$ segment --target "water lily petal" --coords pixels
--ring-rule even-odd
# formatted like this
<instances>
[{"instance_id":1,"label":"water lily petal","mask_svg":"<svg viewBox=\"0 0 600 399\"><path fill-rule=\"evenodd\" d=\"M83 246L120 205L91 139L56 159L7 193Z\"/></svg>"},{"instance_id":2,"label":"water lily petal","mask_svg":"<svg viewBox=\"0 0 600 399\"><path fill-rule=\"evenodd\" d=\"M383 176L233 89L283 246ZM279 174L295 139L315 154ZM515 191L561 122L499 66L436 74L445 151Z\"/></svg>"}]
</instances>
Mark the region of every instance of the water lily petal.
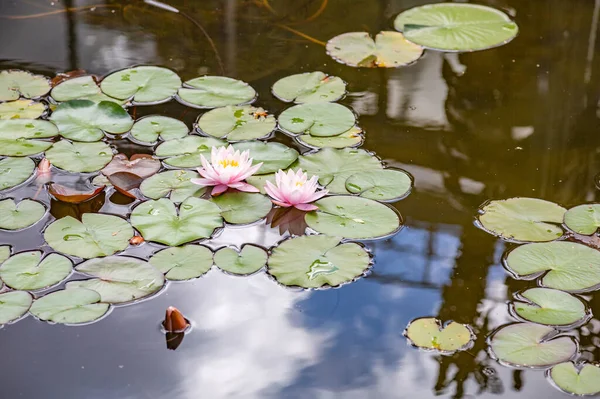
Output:
<instances>
[{"instance_id":1,"label":"water lily petal","mask_svg":"<svg viewBox=\"0 0 600 399\"><path fill-rule=\"evenodd\" d=\"M317 205L309 204L303 203L305 204L298 204L294 205L294 207L300 210L305 211L313 211L318 209Z\"/></svg>"},{"instance_id":2,"label":"water lily petal","mask_svg":"<svg viewBox=\"0 0 600 399\"><path fill-rule=\"evenodd\" d=\"M226 191L227 191L228 187L227 185L222 185L222 184L214 187L211 193L212 196L217 196L221 194Z\"/></svg>"}]
</instances>

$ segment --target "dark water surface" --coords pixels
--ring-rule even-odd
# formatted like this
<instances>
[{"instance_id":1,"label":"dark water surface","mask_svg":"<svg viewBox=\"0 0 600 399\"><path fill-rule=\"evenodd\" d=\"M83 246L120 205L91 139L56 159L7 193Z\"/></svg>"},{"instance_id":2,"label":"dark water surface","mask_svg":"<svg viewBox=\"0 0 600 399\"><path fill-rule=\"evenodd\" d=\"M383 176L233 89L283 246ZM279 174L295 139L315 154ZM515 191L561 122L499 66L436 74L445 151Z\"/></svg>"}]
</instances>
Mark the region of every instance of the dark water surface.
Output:
<instances>
[{"instance_id":1,"label":"dark water surface","mask_svg":"<svg viewBox=\"0 0 600 399\"><path fill-rule=\"evenodd\" d=\"M170 0L206 30L218 52L218 57L200 28L184 16L144 5L141 1L98 1L95 9L75 10L94 1L0 0L0 68L23 68L47 75L81 68L96 75L143 62L174 68L184 80L203 74L223 74L249 82L260 93L257 104L278 115L286 106L270 94L270 86L279 78L298 72L320 70L348 81L349 94L344 101L358 113L367 138L363 148L376 152L389 165L403 168L415 175L416 187L408 198L395 204L407 222L404 230L390 240L370 243L376 262L371 275L340 289L307 292L284 289L262 274L244 278L229 276L215 269L194 282L170 283L164 292L140 304L116 308L100 322L80 327L49 325L30 317L0 329L0 397L64 399L220 398L412 398L452 397L553 398L565 397L545 380L543 371L517 371L501 366L487 356L485 337L494 329L512 320L506 304L513 292L535 284L513 281L498 263L506 245L473 226L473 215L484 200L523 196L539 197L570 206L599 199L594 177L599 171L600 39L597 35L599 0L480 0L513 16L521 29L518 37L506 46L473 54L447 55L430 51L414 65L399 69L353 69L330 60L322 46L284 28L295 29L321 42L346 31L368 30L373 33L391 29L394 15L428 0L278 0L262 1ZM434 316L473 325L478 335L474 349L446 358L409 348L401 332L412 318ZM176 351L168 351L158 325L166 306L178 306L196 325ZM271 246L281 238L276 230L260 225L228 230L210 243L216 246L249 242ZM595 319L577 331L584 359L598 360L600 321ZM190 126L199 112L173 102L156 107L138 107L136 116L158 113L184 119ZM37 230L0 236L1 243L11 244L16 251L39 248L45 243ZM125 215L130 209L116 198L96 205L101 211ZM11 192L10 196L31 197L37 188L30 186ZM78 211L55 203L52 213L62 215ZM145 255L157 248L147 244L129 253ZM590 296L594 313L600 315L600 295ZM118 149L131 153L140 149L124 142Z\"/></svg>"}]
</instances>

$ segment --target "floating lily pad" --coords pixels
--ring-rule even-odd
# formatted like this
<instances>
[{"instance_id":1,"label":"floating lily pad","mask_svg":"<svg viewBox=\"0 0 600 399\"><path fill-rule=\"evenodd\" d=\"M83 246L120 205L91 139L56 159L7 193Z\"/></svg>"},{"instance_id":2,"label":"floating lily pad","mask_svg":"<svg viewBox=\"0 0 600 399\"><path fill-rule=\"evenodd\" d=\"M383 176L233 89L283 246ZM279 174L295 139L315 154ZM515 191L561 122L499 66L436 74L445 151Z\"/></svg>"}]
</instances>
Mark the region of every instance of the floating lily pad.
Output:
<instances>
[{"instance_id":1,"label":"floating lily pad","mask_svg":"<svg viewBox=\"0 0 600 399\"><path fill-rule=\"evenodd\" d=\"M571 325L585 321L588 317L588 313L584 304L580 299L563 291L544 288L531 288L519 294L517 298L519 300L512 304L515 313L520 317L525 320L540 324L555 326L566 326Z\"/></svg>"},{"instance_id":2,"label":"floating lily pad","mask_svg":"<svg viewBox=\"0 0 600 399\"><path fill-rule=\"evenodd\" d=\"M78 324L91 322L100 318L109 310L109 304L103 303L99 303L101 299L100 294L92 290L81 288L73 288L65 290L56 291L46 295L34 301L31 307L30 311L33 315L42 320L51 322L67 324Z\"/></svg>"},{"instance_id":3,"label":"floating lily pad","mask_svg":"<svg viewBox=\"0 0 600 399\"><path fill-rule=\"evenodd\" d=\"M131 99L137 104L141 105L158 103L170 100L174 96L181 85L181 80L177 74L169 69L155 66L139 66L115 72L103 79L101 83L101 88L104 93L114 98L122 100Z\"/></svg>"},{"instance_id":4,"label":"floating lily pad","mask_svg":"<svg viewBox=\"0 0 600 399\"><path fill-rule=\"evenodd\" d=\"M15 230L23 229L33 225L42 219L46 212L46 208L40 203L36 201L25 199L16 204L14 200L9 198L9 199L0 200L0 229Z\"/></svg>"},{"instance_id":5,"label":"floating lily pad","mask_svg":"<svg viewBox=\"0 0 600 399\"><path fill-rule=\"evenodd\" d=\"M285 110L279 117L279 125L283 130L292 135L305 134L318 137L324 137L337 136L347 131L353 127L356 121L354 113L348 108L342 105L334 103L311 103L296 105Z\"/></svg>"},{"instance_id":6,"label":"floating lily pad","mask_svg":"<svg viewBox=\"0 0 600 399\"><path fill-rule=\"evenodd\" d=\"M329 147L331 148L335 148L358 147L363 143L364 139L361 128L355 126L345 132L336 136L326 137L317 137L306 134L294 137L298 143L307 147L317 149Z\"/></svg>"},{"instance_id":7,"label":"floating lily pad","mask_svg":"<svg viewBox=\"0 0 600 399\"><path fill-rule=\"evenodd\" d=\"M123 101L115 99L102 93L100 88L92 76L81 76L63 81L52 89L51 96L56 102L62 102L79 99L89 100L97 103L103 101L110 101L121 105Z\"/></svg>"},{"instance_id":8,"label":"floating lily pad","mask_svg":"<svg viewBox=\"0 0 600 399\"><path fill-rule=\"evenodd\" d=\"M421 349L432 350L447 354L465 350L471 347L474 341L474 335L469 326L454 322L443 325L440 320L433 318L419 318L410 322L403 334L410 340L411 344Z\"/></svg>"},{"instance_id":9,"label":"floating lily pad","mask_svg":"<svg viewBox=\"0 0 600 399\"><path fill-rule=\"evenodd\" d=\"M506 44L518 34L518 27L506 14L493 8L474 4L440 3L426 5L410 9L398 15L394 22L395 29L403 32L406 38L412 42L431 49L445 51L471 51L482 50Z\"/></svg>"},{"instance_id":10,"label":"floating lily pad","mask_svg":"<svg viewBox=\"0 0 600 399\"><path fill-rule=\"evenodd\" d=\"M279 80L272 86L272 92L276 97L285 102L305 103L320 102L332 102L340 99L346 94L346 83L338 77L334 76L329 76L322 72L319 71L315 72L310 72L292 75Z\"/></svg>"},{"instance_id":11,"label":"floating lily pad","mask_svg":"<svg viewBox=\"0 0 600 399\"><path fill-rule=\"evenodd\" d=\"M116 154L108 165L102 169L102 173L108 177L117 173L128 173L143 178L147 178L155 174L160 169L161 165L160 161L147 154L135 154L128 158L126 154Z\"/></svg>"},{"instance_id":12,"label":"floating lily pad","mask_svg":"<svg viewBox=\"0 0 600 399\"><path fill-rule=\"evenodd\" d=\"M275 173L269 173L271 174L259 175L253 175L247 178L246 181L249 184L259 189L261 194L265 195L267 194L264 188L267 180L271 182L271 183L276 184Z\"/></svg>"},{"instance_id":13,"label":"floating lily pad","mask_svg":"<svg viewBox=\"0 0 600 399\"><path fill-rule=\"evenodd\" d=\"M81 222L72 217L67 216L57 220L48 226L43 234L47 243L56 251L86 259L110 255L123 250L129 245L129 239L134 235L131 225L125 220L116 216L103 214L83 213Z\"/></svg>"},{"instance_id":14,"label":"floating lily pad","mask_svg":"<svg viewBox=\"0 0 600 399\"><path fill-rule=\"evenodd\" d=\"M600 365L584 362L576 365L572 362L564 362L555 366L549 371L548 376L556 387L565 392L572 395L595 395L600 393Z\"/></svg>"},{"instance_id":15,"label":"floating lily pad","mask_svg":"<svg viewBox=\"0 0 600 399\"><path fill-rule=\"evenodd\" d=\"M81 203L89 200L100 194L105 189L105 185L95 188L90 188L84 187L84 191L65 186L56 183L52 183L48 185L48 192L55 198L61 201L76 204Z\"/></svg>"},{"instance_id":16,"label":"floating lily pad","mask_svg":"<svg viewBox=\"0 0 600 399\"><path fill-rule=\"evenodd\" d=\"M478 219L482 227L491 234L512 242L539 242L555 240L563 235L563 229L557 225L562 223L566 209L552 202L531 198L516 197L504 200L490 201L481 207Z\"/></svg>"},{"instance_id":17,"label":"floating lily pad","mask_svg":"<svg viewBox=\"0 0 600 399\"><path fill-rule=\"evenodd\" d=\"M249 106L228 106L214 109L201 115L197 121L197 125L201 132L207 135L227 140L231 142L240 141L251 140L268 137L276 127L276 120L274 116L268 114L261 108Z\"/></svg>"},{"instance_id":18,"label":"floating lily pad","mask_svg":"<svg viewBox=\"0 0 600 399\"><path fill-rule=\"evenodd\" d=\"M600 251L591 248L584 245L571 242L561 241L559 242L526 244L511 251L505 259L505 266L515 277L525 279L532 279L544 274L540 281L543 286L566 291L579 292L592 290L600 285Z\"/></svg>"},{"instance_id":19,"label":"floating lily pad","mask_svg":"<svg viewBox=\"0 0 600 399\"><path fill-rule=\"evenodd\" d=\"M102 101L98 103L88 100L72 100L60 104L49 119L58 126L61 136L77 141L90 142L98 141L102 139L106 133L118 134L127 132L133 126L133 120L125 110L117 104L107 101Z\"/></svg>"},{"instance_id":20,"label":"floating lily pad","mask_svg":"<svg viewBox=\"0 0 600 399\"><path fill-rule=\"evenodd\" d=\"M32 297L29 293L22 291L12 291L0 294L0 325L9 323L18 319L25 315L30 308L33 301Z\"/></svg>"},{"instance_id":21,"label":"floating lily pad","mask_svg":"<svg viewBox=\"0 0 600 399\"><path fill-rule=\"evenodd\" d=\"M11 251L11 247L8 245L1 245L0 248L0 264L10 257ZM1 284L0 287L1 289Z\"/></svg>"},{"instance_id":22,"label":"floating lily pad","mask_svg":"<svg viewBox=\"0 0 600 399\"><path fill-rule=\"evenodd\" d=\"M408 195L412 187L413 182L411 176L407 173L401 170L387 169L380 170L361 172L351 175L346 181L345 186L348 191L361 197L367 198L380 201L395 201L403 198Z\"/></svg>"},{"instance_id":23,"label":"floating lily pad","mask_svg":"<svg viewBox=\"0 0 600 399\"><path fill-rule=\"evenodd\" d=\"M272 202L265 196L258 193L236 192L228 192L212 198L211 201L218 205L222 211L221 214L225 221L232 224L247 224L255 222L262 219L267 216L272 207Z\"/></svg>"},{"instance_id":24,"label":"floating lily pad","mask_svg":"<svg viewBox=\"0 0 600 399\"><path fill-rule=\"evenodd\" d=\"M212 147L218 147L227 145L227 142L214 138L195 136L190 136L180 139L176 139L167 141L161 144L156 148L155 155L162 158L167 158L164 162L168 165L180 168L193 168L201 166L201 160L200 155L210 156Z\"/></svg>"},{"instance_id":25,"label":"floating lily pad","mask_svg":"<svg viewBox=\"0 0 600 399\"><path fill-rule=\"evenodd\" d=\"M275 142L267 142L254 141L250 142L244 142L233 144L234 149L242 152L249 149L250 156L253 160L253 166L261 162L264 163L263 164L256 174L265 174L274 173L281 169L285 169L293 163L298 158L299 154L295 149L288 147L283 144Z\"/></svg>"},{"instance_id":26,"label":"floating lily pad","mask_svg":"<svg viewBox=\"0 0 600 399\"><path fill-rule=\"evenodd\" d=\"M89 143L72 143L65 140L61 140L53 145L45 154L47 159L55 166L71 172L92 172L99 171L111 161L113 157L113 153L110 147L103 142Z\"/></svg>"},{"instance_id":27,"label":"floating lily pad","mask_svg":"<svg viewBox=\"0 0 600 399\"><path fill-rule=\"evenodd\" d=\"M148 145L152 145L156 143L159 137L164 141L169 140L183 138L190 132L187 126L184 122L173 118L157 115L151 115L137 120L131 129L131 134L134 139L143 144Z\"/></svg>"},{"instance_id":28,"label":"floating lily pad","mask_svg":"<svg viewBox=\"0 0 600 399\"><path fill-rule=\"evenodd\" d=\"M600 226L600 204L583 204L569 209L564 215L564 223L569 229L579 234L590 235L594 234Z\"/></svg>"},{"instance_id":29,"label":"floating lily pad","mask_svg":"<svg viewBox=\"0 0 600 399\"><path fill-rule=\"evenodd\" d=\"M232 274L239 275L249 275L254 273L263 268L266 264L268 256L266 251L263 249L253 245L245 244L239 252L234 249L225 247L218 250L214 256L214 263L221 269Z\"/></svg>"},{"instance_id":30,"label":"floating lily pad","mask_svg":"<svg viewBox=\"0 0 600 399\"><path fill-rule=\"evenodd\" d=\"M213 253L209 248L199 245L190 244L180 247L171 247L158 252L151 257L149 261L155 268L166 274L166 278L170 280L187 280L199 277L207 272L213 266Z\"/></svg>"},{"instance_id":31,"label":"floating lily pad","mask_svg":"<svg viewBox=\"0 0 600 399\"><path fill-rule=\"evenodd\" d=\"M231 105L239 105L252 103L256 98L257 94L253 88L245 82L227 77L217 76L204 76L186 81L183 88L180 88L178 92L178 100L185 105L198 108L213 108Z\"/></svg>"},{"instance_id":32,"label":"floating lily pad","mask_svg":"<svg viewBox=\"0 0 600 399\"><path fill-rule=\"evenodd\" d=\"M17 100L0 104L0 120L21 119L36 119L43 115L46 111L46 105L42 103L29 100Z\"/></svg>"},{"instance_id":33,"label":"floating lily pad","mask_svg":"<svg viewBox=\"0 0 600 399\"><path fill-rule=\"evenodd\" d=\"M52 146L52 141L37 140L41 139L53 137L59 134L57 127L50 122L39 120L16 119L12 120L0 120L0 155L7 156L26 156L38 154L46 150Z\"/></svg>"},{"instance_id":34,"label":"floating lily pad","mask_svg":"<svg viewBox=\"0 0 600 399\"><path fill-rule=\"evenodd\" d=\"M17 254L12 256L1 265L0 270L0 277L6 285L14 289L21 290L37 290L49 287L57 284L69 276L72 271L72 262L68 258L58 254L51 254L42 258L42 253L39 251L31 251Z\"/></svg>"},{"instance_id":35,"label":"floating lily pad","mask_svg":"<svg viewBox=\"0 0 600 399\"><path fill-rule=\"evenodd\" d=\"M26 181L32 174L36 165L30 158L9 158L0 159L0 190L8 189L18 185Z\"/></svg>"},{"instance_id":36,"label":"floating lily pad","mask_svg":"<svg viewBox=\"0 0 600 399\"><path fill-rule=\"evenodd\" d=\"M88 260L75 267L77 271L96 278L85 280L72 281L67 284L67 291L76 288L83 288L92 290L100 294L102 303L123 303L143 298L155 293L161 289L165 282L163 274L146 261L128 256L110 256L108 257Z\"/></svg>"},{"instance_id":37,"label":"floating lily pad","mask_svg":"<svg viewBox=\"0 0 600 399\"><path fill-rule=\"evenodd\" d=\"M206 187L201 187L191 182L190 179L199 178L199 174L191 171L181 170L170 170L155 175L143 181L140 187L142 194L148 198L155 199L166 197L170 198L173 202L178 203L183 201L189 197L200 197L206 191Z\"/></svg>"},{"instance_id":38,"label":"floating lily pad","mask_svg":"<svg viewBox=\"0 0 600 399\"><path fill-rule=\"evenodd\" d=\"M305 288L317 288L327 286L335 287L352 281L361 276L369 269L371 261L369 253L360 245L356 243L341 243L341 238L321 235L313 235L290 238L284 241L274 248L268 260L268 271L280 283L287 286L297 286Z\"/></svg>"},{"instance_id":39,"label":"floating lily pad","mask_svg":"<svg viewBox=\"0 0 600 399\"><path fill-rule=\"evenodd\" d=\"M524 323L517 323L502 327L493 334L490 339L490 350L493 356L505 365L517 367L544 368L570 360L577 352L577 345L572 337L563 336L555 337L557 331L551 327L536 324Z\"/></svg>"},{"instance_id":40,"label":"floating lily pad","mask_svg":"<svg viewBox=\"0 0 600 399\"><path fill-rule=\"evenodd\" d=\"M382 31L376 35L374 41L368 32L352 32L346 33L336 36L328 41L326 46L327 54L332 57L336 61L349 66L374 68L378 67L395 68L411 64L420 58L423 52L423 48L407 40L401 33L390 31Z\"/></svg>"},{"instance_id":41,"label":"floating lily pad","mask_svg":"<svg viewBox=\"0 0 600 399\"><path fill-rule=\"evenodd\" d=\"M8 101L17 100L21 97L30 99L41 97L50 91L50 82L46 77L39 75L35 75L25 71L15 70L5 70L0 72L0 101Z\"/></svg>"},{"instance_id":42,"label":"floating lily pad","mask_svg":"<svg viewBox=\"0 0 600 399\"><path fill-rule=\"evenodd\" d=\"M183 201L179 208L179 213L173 202L164 198L143 202L134 209L130 218L132 224L142 235L146 241L152 241L172 246L176 246L197 240L210 237L216 228L224 226L220 208L212 202L194 197L190 197Z\"/></svg>"}]
</instances>

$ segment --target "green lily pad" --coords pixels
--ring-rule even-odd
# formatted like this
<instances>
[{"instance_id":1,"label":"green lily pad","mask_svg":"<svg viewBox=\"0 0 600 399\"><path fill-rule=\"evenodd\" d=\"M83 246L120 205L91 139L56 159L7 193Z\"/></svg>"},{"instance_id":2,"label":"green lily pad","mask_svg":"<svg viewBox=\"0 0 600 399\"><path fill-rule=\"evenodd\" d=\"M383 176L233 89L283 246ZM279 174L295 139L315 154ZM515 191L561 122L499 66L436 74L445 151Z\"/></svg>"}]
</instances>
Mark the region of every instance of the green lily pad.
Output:
<instances>
[{"instance_id":1,"label":"green lily pad","mask_svg":"<svg viewBox=\"0 0 600 399\"><path fill-rule=\"evenodd\" d=\"M256 174L265 174L274 173L281 169L285 169L293 163L298 158L299 154L295 149L288 147L283 144L275 142L269 142L254 141L250 142L242 142L233 144L234 149L242 152L249 149L250 156L253 160L253 166L261 162L264 163L263 164Z\"/></svg>"},{"instance_id":2,"label":"green lily pad","mask_svg":"<svg viewBox=\"0 0 600 399\"><path fill-rule=\"evenodd\" d=\"M436 351L445 354L449 354L469 349L473 344L475 338L471 329L468 325L452 322L445 325L439 320L434 318L418 318L410 322L404 332L405 335L413 346L423 349Z\"/></svg>"},{"instance_id":3,"label":"green lily pad","mask_svg":"<svg viewBox=\"0 0 600 399\"><path fill-rule=\"evenodd\" d=\"M516 197L504 200L490 201L484 204L479 212L478 219L481 226L491 234L508 241L520 243L525 242L539 242L555 240L563 235L563 230L559 225L563 220L566 209L552 202L531 198Z\"/></svg>"},{"instance_id":4,"label":"green lily pad","mask_svg":"<svg viewBox=\"0 0 600 399\"><path fill-rule=\"evenodd\" d=\"M505 260L505 266L515 277L525 279L532 279L544 274L540 281L543 286L560 290L574 292L590 291L600 285L600 252L584 245L571 242L562 241L558 242L525 244L509 252Z\"/></svg>"},{"instance_id":5,"label":"green lily pad","mask_svg":"<svg viewBox=\"0 0 600 399\"><path fill-rule=\"evenodd\" d=\"M4 103L0 103L0 120L21 119L36 119L43 115L46 111L46 105L42 103L29 100L18 100Z\"/></svg>"},{"instance_id":6,"label":"green lily pad","mask_svg":"<svg viewBox=\"0 0 600 399\"><path fill-rule=\"evenodd\" d=\"M45 76L39 75L35 75L25 71L15 70L5 70L0 72L0 101L8 101L17 100L21 97L31 99L41 97L50 91L50 82Z\"/></svg>"},{"instance_id":7,"label":"green lily pad","mask_svg":"<svg viewBox=\"0 0 600 399\"><path fill-rule=\"evenodd\" d=\"M117 104L107 101L102 101L98 103L88 100L72 100L60 104L49 119L58 126L61 136L77 141L90 142L98 141L102 139L106 133L118 134L127 132L133 126L133 120L125 110Z\"/></svg>"},{"instance_id":8,"label":"green lily pad","mask_svg":"<svg viewBox=\"0 0 600 399\"><path fill-rule=\"evenodd\" d=\"M9 323L18 319L24 316L30 308L34 298L29 293L22 291L11 291L0 294L0 325Z\"/></svg>"},{"instance_id":9,"label":"green lily pad","mask_svg":"<svg viewBox=\"0 0 600 399\"><path fill-rule=\"evenodd\" d=\"M74 288L65 290L55 291L35 300L30 308L30 312L36 317L42 320L56 323L69 324L80 324L94 321L105 315L109 309L110 305L105 303L99 303L101 299L100 294L92 290L81 288Z\"/></svg>"},{"instance_id":10,"label":"green lily pad","mask_svg":"<svg viewBox=\"0 0 600 399\"><path fill-rule=\"evenodd\" d=\"M350 129L355 125L356 119L354 113L348 108L342 105L334 103L310 103L304 104L296 105L285 110L279 117L279 127L291 135L306 134L318 137L327 137L340 135Z\"/></svg>"},{"instance_id":11,"label":"green lily pad","mask_svg":"<svg viewBox=\"0 0 600 399\"><path fill-rule=\"evenodd\" d=\"M564 223L569 229L579 234L590 235L594 234L600 226L600 204L583 204L569 209L564 215Z\"/></svg>"},{"instance_id":12,"label":"green lily pad","mask_svg":"<svg viewBox=\"0 0 600 399\"><path fill-rule=\"evenodd\" d=\"M264 188L267 180L274 184L276 184L275 173L269 173L271 174L259 175L253 175L247 178L246 181L249 184L259 189L261 194L265 195L267 194Z\"/></svg>"},{"instance_id":13,"label":"green lily pad","mask_svg":"<svg viewBox=\"0 0 600 399\"><path fill-rule=\"evenodd\" d=\"M565 362L557 365L550 369L548 375L553 384L561 390L568 394L575 395L595 395L600 393L600 365L584 362L576 365L572 362Z\"/></svg>"},{"instance_id":14,"label":"green lily pad","mask_svg":"<svg viewBox=\"0 0 600 399\"><path fill-rule=\"evenodd\" d=\"M225 221L232 224L246 224L253 223L266 217L272 208L272 202L265 196L258 193L236 192L228 192L212 198L211 201L218 205L221 210L221 214Z\"/></svg>"},{"instance_id":15,"label":"green lily pad","mask_svg":"<svg viewBox=\"0 0 600 399\"><path fill-rule=\"evenodd\" d=\"M504 13L493 8L474 4L440 3L416 7L403 12L397 16L394 22L395 29L403 32L406 38L412 42L430 49L445 51L474 51L487 49L505 44L512 40L518 34L518 26Z\"/></svg>"},{"instance_id":16,"label":"green lily pad","mask_svg":"<svg viewBox=\"0 0 600 399\"><path fill-rule=\"evenodd\" d=\"M401 170L387 169L361 172L352 175L346 180L345 187L351 193L356 194L362 197L380 201L396 201L405 197L409 194L412 187L413 181L412 177L407 173Z\"/></svg>"},{"instance_id":17,"label":"green lily pad","mask_svg":"<svg viewBox=\"0 0 600 399\"><path fill-rule=\"evenodd\" d=\"M342 98L346 92L346 83L338 77L334 76L329 76L322 72L319 71L315 72L310 72L292 75L279 80L273 85L272 90L273 95L284 102L306 103L319 102L333 102Z\"/></svg>"},{"instance_id":18,"label":"green lily pad","mask_svg":"<svg viewBox=\"0 0 600 399\"><path fill-rule=\"evenodd\" d=\"M232 248L225 247L218 250L214 256L214 262L219 268L229 273L237 275L249 275L254 273L261 269L266 265L268 256L265 250L257 246L245 244L239 252Z\"/></svg>"},{"instance_id":19,"label":"green lily pad","mask_svg":"<svg viewBox=\"0 0 600 399\"><path fill-rule=\"evenodd\" d=\"M91 259L76 266L77 271L96 278L85 280L70 281L67 285L67 290L82 288L92 290L100 294L101 302L108 303L123 303L144 298L157 292L164 286L165 280L163 274L146 261L128 256L110 256L102 258Z\"/></svg>"},{"instance_id":20,"label":"green lily pad","mask_svg":"<svg viewBox=\"0 0 600 399\"><path fill-rule=\"evenodd\" d=\"M9 158L0 159L0 190L8 189L16 186L26 181L32 174L35 168L35 163L29 158Z\"/></svg>"},{"instance_id":21,"label":"green lily pad","mask_svg":"<svg viewBox=\"0 0 600 399\"><path fill-rule=\"evenodd\" d=\"M201 166L201 160L200 155L210 156L212 147L219 147L227 145L227 142L218 139L207 137L202 137L193 135L178 139L170 140L162 143L156 148L155 153L156 157L167 158L163 161L168 165L179 168L193 168Z\"/></svg>"},{"instance_id":22,"label":"green lily pad","mask_svg":"<svg viewBox=\"0 0 600 399\"><path fill-rule=\"evenodd\" d=\"M131 225L125 220L116 216L103 214L83 213L81 222L72 217L67 216L57 220L48 226L43 234L47 243L56 251L86 259L111 255L128 247L130 238L134 235Z\"/></svg>"},{"instance_id":23,"label":"green lily pad","mask_svg":"<svg viewBox=\"0 0 600 399\"><path fill-rule=\"evenodd\" d=\"M333 194L352 194L346 190L345 184L347 179L356 173L370 171L377 171L384 168L378 158L364 150L351 148L339 149L325 148L317 152L300 156L295 164L290 167L303 169L310 176L315 175L319 176L319 183L324 186Z\"/></svg>"},{"instance_id":24,"label":"green lily pad","mask_svg":"<svg viewBox=\"0 0 600 399\"><path fill-rule=\"evenodd\" d=\"M326 137L317 137L306 134L293 137L300 144L307 147L317 149L329 147L330 148L334 148L359 147L363 142L365 137L361 134L363 130L356 126L355 126L344 132L336 136Z\"/></svg>"},{"instance_id":25,"label":"green lily pad","mask_svg":"<svg viewBox=\"0 0 600 399\"><path fill-rule=\"evenodd\" d=\"M50 149L46 151L46 158L56 167L72 172L93 172L98 171L105 167L113 158L113 153L111 148L106 144L102 142L90 143L72 143L65 140L61 140L53 145Z\"/></svg>"},{"instance_id":26,"label":"green lily pad","mask_svg":"<svg viewBox=\"0 0 600 399\"><path fill-rule=\"evenodd\" d=\"M206 192L206 187L201 187L191 182L191 179L200 177L199 173L183 170L170 170L152 176L142 182L140 189L143 195L152 199L157 199L166 197L170 198L173 202L178 203L183 201L189 197L199 197Z\"/></svg>"},{"instance_id":27,"label":"green lily pad","mask_svg":"<svg viewBox=\"0 0 600 399\"><path fill-rule=\"evenodd\" d=\"M180 88L178 92L178 100L185 105L197 108L211 108L222 107L230 105L239 105L252 103L256 98L257 94L253 88L245 82L227 77L217 76L203 76L186 81L183 88Z\"/></svg>"},{"instance_id":28,"label":"green lily pad","mask_svg":"<svg viewBox=\"0 0 600 399\"><path fill-rule=\"evenodd\" d=\"M356 243L341 243L341 238L321 235L311 235L291 238L284 241L274 248L268 260L268 272L281 284L288 286L297 286L305 288L335 287L352 281L363 275L369 268L371 264L371 257L364 247Z\"/></svg>"},{"instance_id":29,"label":"green lily pad","mask_svg":"<svg viewBox=\"0 0 600 399\"><path fill-rule=\"evenodd\" d=\"M513 302L512 306L516 314L523 319L535 323L553 326L568 326L585 321L588 317L588 312L583 302L576 297L565 292L558 290L543 288L532 288L520 293L517 297L518 301Z\"/></svg>"},{"instance_id":30,"label":"green lily pad","mask_svg":"<svg viewBox=\"0 0 600 399\"><path fill-rule=\"evenodd\" d=\"M124 102L106 95L102 93L100 88L92 76L81 76L75 78L69 79L62 82L53 88L50 95L57 102L62 102L79 99L83 99L92 101L96 103L103 101L109 101L121 104Z\"/></svg>"},{"instance_id":31,"label":"green lily pad","mask_svg":"<svg viewBox=\"0 0 600 399\"><path fill-rule=\"evenodd\" d=\"M7 245L1 245L0 248L0 264L10 257L11 253L11 246ZM1 289L1 284L0 287Z\"/></svg>"},{"instance_id":32,"label":"green lily pad","mask_svg":"<svg viewBox=\"0 0 600 399\"><path fill-rule=\"evenodd\" d=\"M563 336L555 337L556 330L551 327L536 324L524 323L518 323L505 326L493 333L490 339L490 350L493 356L505 365L517 367L540 368L546 368L553 365L570 360L577 352L577 345L572 337Z\"/></svg>"},{"instance_id":33,"label":"green lily pad","mask_svg":"<svg viewBox=\"0 0 600 399\"><path fill-rule=\"evenodd\" d=\"M73 266L71 260L64 256L57 254L51 254L42 258L42 253L39 251L30 251L14 255L4 262L0 268L0 277L6 285L14 289L21 290L38 290L58 284L70 275Z\"/></svg>"},{"instance_id":34,"label":"green lily pad","mask_svg":"<svg viewBox=\"0 0 600 399\"><path fill-rule=\"evenodd\" d=\"M187 125L183 122L174 118L157 115L153 115L141 118L136 121L131 129L131 136L143 145L153 145L157 142L159 137L164 141L186 137L189 132Z\"/></svg>"},{"instance_id":35,"label":"green lily pad","mask_svg":"<svg viewBox=\"0 0 600 399\"><path fill-rule=\"evenodd\" d=\"M172 246L176 246L200 239L209 238L213 233L215 229L224 226L220 208L212 202L194 197L190 197L183 201L179 208L179 213L173 201L163 198L157 200L146 201L134 208L130 218L132 224L142 235L146 241L152 241Z\"/></svg>"},{"instance_id":36,"label":"green lily pad","mask_svg":"<svg viewBox=\"0 0 600 399\"><path fill-rule=\"evenodd\" d=\"M162 250L154 254L149 261L155 268L166 274L166 278L170 280L187 280L197 278L209 271L213 264L213 253L209 248L199 245L190 244L180 247L173 247Z\"/></svg>"},{"instance_id":37,"label":"green lily pad","mask_svg":"<svg viewBox=\"0 0 600 399\"><path fill-rule=\"evenodd\" d=\"M13 230L17 230L24 229L33 225L42 219L46 212L44 205L36 201L25 199L16 204L13 199L7 198L9 199L0 200L0 229Z\"/></svg>"},{"instance_id":38,"label":"green lily pad","mask_svg":"<svg viewBox=\"0 0 600 399\"><path fill-rule=\"evenodd\" d=\"M169 100L174 96L181 85L181 80L177 74L169 69L161 67L151 66L137 66L112 73L102 80L101 84L101 88L104 93L114 98L122 100L131 99L138 105L162 103Z\"/></svg>"},{"instance_id":39,"label":"green lily pad","mask_svg":"<svg viewBox=\"0 0 600 399\"><path fill-rule=\"evenodd\" d=\"M38 154L46 150L52 146L52 141L37 140L41 139L53 137L59 134L57 127L50 122L39 120L16 119L12 120L0 120L0 155L5 156L26 156Z\"/></svg>"},{"instance_id":40,"label":"green lily pad","mask_svg":"<svg viewBox=\"0 0 600 399\"><path fill-rule=\"evenodd\" d=\"M201 115L197 121L197 125L201 132L207 135L227 140L231 142L240 141L251 140L268 137L276 127L276 120L274 116L268 114L261 108L249 106L228 106L214 109Z\"/></svg>"}]
</instances>

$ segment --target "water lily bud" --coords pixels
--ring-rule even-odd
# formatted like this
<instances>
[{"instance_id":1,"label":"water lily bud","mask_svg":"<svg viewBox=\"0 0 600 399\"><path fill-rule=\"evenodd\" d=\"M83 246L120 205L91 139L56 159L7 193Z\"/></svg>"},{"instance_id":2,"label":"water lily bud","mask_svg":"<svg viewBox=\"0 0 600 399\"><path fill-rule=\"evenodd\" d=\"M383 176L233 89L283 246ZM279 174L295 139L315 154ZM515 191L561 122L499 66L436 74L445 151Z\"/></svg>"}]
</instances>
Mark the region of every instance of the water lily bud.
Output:
<instances>
[{"instance_id":1,"label":"water lily bud","mask_svg":"<svg viewBox=\"0 0 600 399\"><path fill-rule=\"evenodd\" d=\"M186 329L189 324L181 312L176 308L171 306L167 308L166 313L165 319L163 323L163 326L167 332L182 332Z\"/></svg>"}]
</instances>

